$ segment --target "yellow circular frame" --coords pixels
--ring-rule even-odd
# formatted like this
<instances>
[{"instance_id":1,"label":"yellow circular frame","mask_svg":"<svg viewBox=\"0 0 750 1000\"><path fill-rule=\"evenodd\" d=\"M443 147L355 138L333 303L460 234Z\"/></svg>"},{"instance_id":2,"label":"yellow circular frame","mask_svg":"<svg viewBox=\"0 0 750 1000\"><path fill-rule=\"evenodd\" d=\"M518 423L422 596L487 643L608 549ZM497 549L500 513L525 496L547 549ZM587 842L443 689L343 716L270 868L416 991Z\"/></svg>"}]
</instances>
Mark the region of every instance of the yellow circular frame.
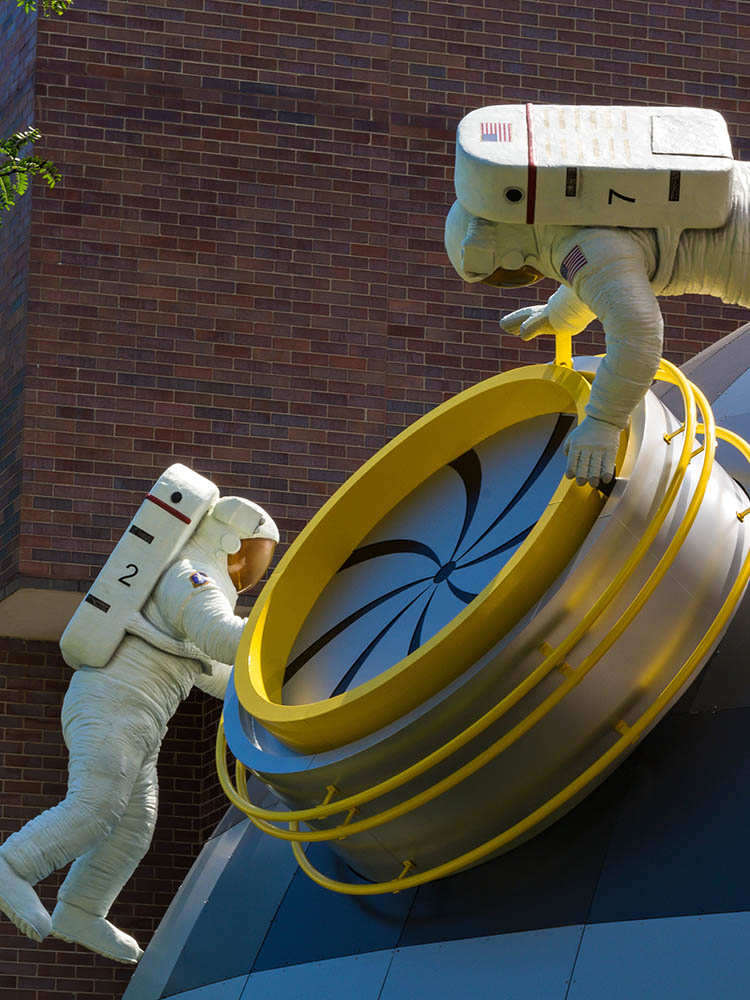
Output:
<instances>
[{"instance_id":1,"label":"yellow circular frame","mask_svg":"<svg viewBox=\"0 0 750 1000\"><path fill-rule=\"evenodd\" d=\"M357 740L385 726L425 702L487 652L532 607L576 553L606 500L598 491L563 478L534 528L497 575L464 610L411 654L372 679L327 700L299 705L282 704L283 677L295 638L324 588L357 546L389 511L434 473L488 437L519 422L545 414L567 412L583 420L590 384L582 374L562 366L535 365L500 374L463 392L422 417L372 457L329 500L295 540L262 591L244 629L235 664L235 684L240 704L282 742L300 752L321 752Z\"/></svg>"}]
</instances>

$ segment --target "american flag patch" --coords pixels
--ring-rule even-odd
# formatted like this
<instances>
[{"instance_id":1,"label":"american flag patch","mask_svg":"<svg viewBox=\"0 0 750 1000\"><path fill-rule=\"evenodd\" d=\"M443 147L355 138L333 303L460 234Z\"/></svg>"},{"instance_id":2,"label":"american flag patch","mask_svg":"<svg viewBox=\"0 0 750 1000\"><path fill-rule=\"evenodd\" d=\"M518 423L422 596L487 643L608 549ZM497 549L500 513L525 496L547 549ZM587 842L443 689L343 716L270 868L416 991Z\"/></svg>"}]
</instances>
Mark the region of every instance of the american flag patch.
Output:
<instances>
[{"instance_id":1,"label":"american flag patch","mask_svg":"<svg viewBox=\"0 0 750 1000\"><path fill-rule=\"evenodd\" d=\"M507 142L511 141L512 135L511 122L497 122L491 123L483 122L481 125L481 141Z\"/></svg>"},{"instance_id":2,"label":"american flag patch","mask_svg":"<svg viewBox=\"0 0 750 1000\"><path fill-rule=\"evenodd\" d=\"M588 262L580 246L576 245L566 256L562 262L560 269L560 274L564 280L570 282L582 267L584 267Z\"/></svg>"}]
</instances>

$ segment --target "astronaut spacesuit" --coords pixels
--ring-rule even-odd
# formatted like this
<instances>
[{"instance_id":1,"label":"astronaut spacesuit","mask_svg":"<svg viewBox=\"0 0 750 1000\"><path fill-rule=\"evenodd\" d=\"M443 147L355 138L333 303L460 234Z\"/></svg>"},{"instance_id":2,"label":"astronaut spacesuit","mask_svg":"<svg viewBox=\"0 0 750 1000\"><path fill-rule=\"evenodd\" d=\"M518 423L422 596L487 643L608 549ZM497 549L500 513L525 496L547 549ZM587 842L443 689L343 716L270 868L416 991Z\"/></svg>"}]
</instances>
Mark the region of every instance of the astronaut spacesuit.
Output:
<instances>
[{"instance_id":1,"label":"astronaut spacesuit","mask_svg":"<svg viewBox=\"0 0 750 1000\"><path fill-rule=\"evenodd\" d=\"M503 330L527 340L542 334L579 333L597 316L603 324L606 340L606 356L595 375L584 421L567 437L568 476L595 486L612 479L620 432L652 382L662 353L663 322L656 295L710 294L729 304L750 305L750 166L736 161L732 174L732 207L726 223L720 228L678 230L577 227L494 223L472 216L456 201L446 220L445 246L455 269L464 280L517 288L549 276L563 283L545 304L516 310L500 319Z\"/></svg>"},{"instance_id":2,"label":"astronaut spacesuit","mask_svg":"<svg viewBox=\"0 0 750 1000\"><path fill-rule=\"evenodd\" d=\"M27 935L38 941L50 933L122 962L136 962L142 953L136 941L105 920L109 908L149 847L157 815L157 755L170 718L194 685L217 697L223 697L245 620L233 613L238 593L254 585L266 569L279 536L274 522L257 506L234 496L218 499L173 563L166 568L132 629L138 634L126 636L105 668L82 667L74 672L62 708L62 730L70 754L67 798L28 823L0 846L0 909ZM51 919L31 886L76 858L58 893L58 902Z\"/></svg>"}]
</instances>

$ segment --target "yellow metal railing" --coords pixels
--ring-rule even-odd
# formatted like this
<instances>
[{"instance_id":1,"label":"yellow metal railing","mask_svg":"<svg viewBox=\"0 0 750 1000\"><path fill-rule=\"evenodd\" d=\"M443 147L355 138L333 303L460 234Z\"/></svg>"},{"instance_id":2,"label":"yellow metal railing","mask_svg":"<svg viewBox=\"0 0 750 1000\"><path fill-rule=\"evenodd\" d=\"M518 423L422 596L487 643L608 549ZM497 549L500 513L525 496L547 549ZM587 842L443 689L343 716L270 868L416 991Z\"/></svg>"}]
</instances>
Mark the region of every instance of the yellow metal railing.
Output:
<instances>
[{"instance_id":1,"label":"yellow metal railing","mask_svg":"<svg viewBox=\"0 0 750 1000\"><path fill-rule=\"evenodd\" d=\"M220 781L228 798L264 832L290 842L300 867L317 883L336 892L359 895L395 892L455 873L492 854L555 812L612 764L640 736L690 677L729 619L750 577L750 553L716 618L694 652L648 710L632 726L622 722L615 727L620 739L571 783L519 823L472 850L438 866L410 874L416 865L407 858L398 877L382 883L354 884L335 881L317 871L306 858L301 843L342 839L392 821L436 798L482 768L540 721L584 678L632 622L666 574L698 514L711 473L717 436L736 446L750 463L750 446L732 432L716 429L710 407L703 394L668 362L662 361L657 377L680 387L686 413L684 424L669 436L670 441L684 432L680 456L665 495L640 540L621 569L571 633L514 690L468 727L418 762L367 789L337 800L335 786L327 786L320 805L308 809L283 811L261 809L249 800L244 764L235 762L236 787L229 776L223 720L219 728L216 759ZM702 451L702 466L696 487L680 526L641 589L605 637L577 668L563 670L564 682L519 723L466 764L423 791L371 817L354 822L359 807L397 789L442 762L478 736L526 696L554 669L562 668L567 655L616 598L649 549L675 501L692 458ZM299 831L299 824L320 820L346 812L345 821L328 829ZM703 444L694 452L695 435L703 436ZM288 831L274 825L281 822L290 824ZM702 422L696 420L696 409L701 410ZM750 510L736 513L741 520Z\"/></svg>"}]
</instances>

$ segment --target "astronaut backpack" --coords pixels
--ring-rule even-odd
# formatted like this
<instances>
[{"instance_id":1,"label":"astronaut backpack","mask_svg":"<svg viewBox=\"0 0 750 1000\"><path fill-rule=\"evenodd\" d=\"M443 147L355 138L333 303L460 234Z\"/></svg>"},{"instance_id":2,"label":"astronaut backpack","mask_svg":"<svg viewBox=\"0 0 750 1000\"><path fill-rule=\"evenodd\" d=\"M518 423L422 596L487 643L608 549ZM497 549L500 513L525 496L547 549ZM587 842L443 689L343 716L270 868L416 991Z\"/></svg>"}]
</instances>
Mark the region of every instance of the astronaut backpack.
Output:
<instances>
[{"instance_id":1,"label":"astronaut backpack","mask_svg":"<svg viewBox=\"0 0 750 1000\"><path fill-rule=\"evenodd\" d=\"M455 187L458 200L470 214L495 222L585 226L713 228L723 225L730 211L733 155L725 121L717 111L674 107L633 107L518 104L483 107L468 114L459 122L456 147Z\"/></svg>"},{"instance_id":2,"label":"astronaut backpack","mask_svg":"<svg viewBox=\"0 0 750 1000\"><path fill-rule=\"evenodd\" d=\"M162 573L175 558L198 526L202 518L219 498L219 490L212 482L180 464L173 464L161 475L143 502L62 634L60 646L65 663L77 670L80 666L101 667L106 665L125 635L128 622L144 605Z\"/></svg>"}]
</instances>

